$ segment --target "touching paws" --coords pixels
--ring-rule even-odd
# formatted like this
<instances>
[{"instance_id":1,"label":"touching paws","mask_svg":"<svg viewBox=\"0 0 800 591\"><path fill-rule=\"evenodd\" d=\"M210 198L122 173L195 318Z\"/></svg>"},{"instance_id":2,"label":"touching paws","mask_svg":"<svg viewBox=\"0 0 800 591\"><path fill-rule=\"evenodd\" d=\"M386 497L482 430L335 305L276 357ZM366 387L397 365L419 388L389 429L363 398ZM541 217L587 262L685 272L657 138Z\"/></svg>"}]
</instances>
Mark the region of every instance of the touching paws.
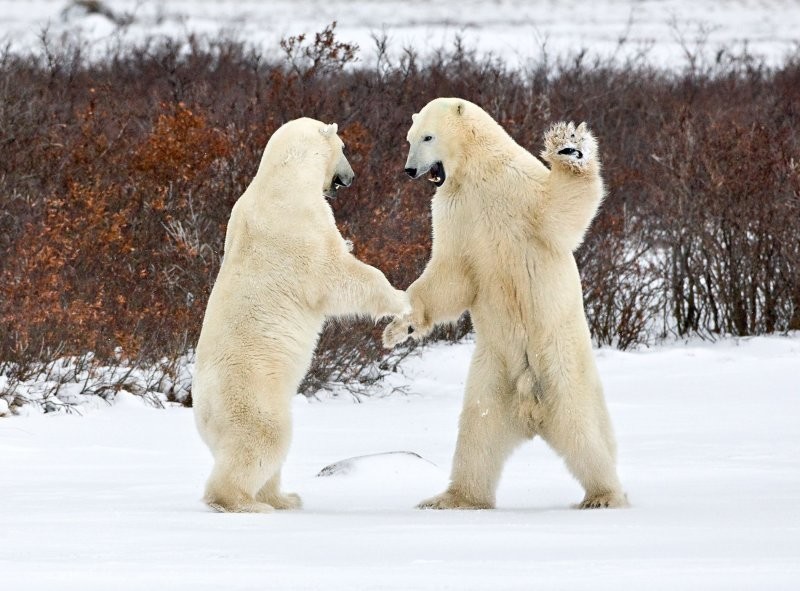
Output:
<instances>
[{"instance_id":1,"label":"touching paws","mask_svg":"<svg viewBox=\"0 0 800 591\"><path fill-rule=\"evenodd\" d=\"M583 171L590 162L594 161L597 149L596 140L588 129L585 122L576 127L572 122L561 122L554 124L544 135L545 149L540 156L553 166L560 164L576 172Z\"/></svg>"},{"instance_id":2,"label":"touching paws","mask_svg":"<svg viewBox=\"0 0 800 591\"><path fill-rule=\"evenodd\" d=\"M410 314L404 314L395 318L388 324L384 330L382 338L383 346L388 349L392 349L399 344L407 340L414 333L414 329L410 321Z\"/></svg>"}]
</instances>

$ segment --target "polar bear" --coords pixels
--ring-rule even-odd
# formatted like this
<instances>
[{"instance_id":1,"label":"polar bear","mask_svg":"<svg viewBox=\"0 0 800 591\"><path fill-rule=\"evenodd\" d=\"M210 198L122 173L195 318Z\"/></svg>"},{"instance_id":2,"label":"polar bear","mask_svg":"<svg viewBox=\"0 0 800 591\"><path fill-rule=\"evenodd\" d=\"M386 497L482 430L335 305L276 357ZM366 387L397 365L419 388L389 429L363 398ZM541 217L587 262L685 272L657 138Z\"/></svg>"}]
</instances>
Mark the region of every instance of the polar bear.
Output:
<instances>
[{"instance_id":1,"label":"polar bear","mask_svg":"<svg viewBox=\"0 0 800 591\"><path fill-rule=\"evenodd\" d=\"M300 507L300 497L280 492L280 470L289 448L291 433L290 402L310 364L317 339L326 317L365 314L377 317L409 313L408 295L393 288L380 271L355 259L338 230L331 209L323 195L332 196L340 186L348 186L354 177L335 126L304 118L286 123L273 134L265 149L256 176L233 207L226 234L224 258L208 302L197 347L192 390L196 426L212 453L215 465L207 483L204 500L217 511L259 512Z\"/></svg>"},{"instance_id":2,"label":"polar bear","mask_svg":"<svg viewBox=\"0 0 800 591\"><path fill-rule=\"evenodd\" d=\"M435 324L454 320L469 309L476 334L476 346L468 376L449 488L442 494L420 503L419 508L492 508L504 461L521 441L539 435L559 454L586 491L580 508L617 507L627 505L617 474L615 441L591 347L590 335L584 314L580 278L572 250L578 247L604 195L596 143L585 125L558 123L546 134L543 158L551 164L550 169L515 142L484 110L467 100L436 98L415 115L407 137L410 147L405 172L415 179L427 173L437 188L432 201L433 244L431 258L421 276L407 289L412 305L411 315L394 319L384 330L384 345L390 348L410 336L420 338L429 333Z\"/></svg>"}]
</instances>

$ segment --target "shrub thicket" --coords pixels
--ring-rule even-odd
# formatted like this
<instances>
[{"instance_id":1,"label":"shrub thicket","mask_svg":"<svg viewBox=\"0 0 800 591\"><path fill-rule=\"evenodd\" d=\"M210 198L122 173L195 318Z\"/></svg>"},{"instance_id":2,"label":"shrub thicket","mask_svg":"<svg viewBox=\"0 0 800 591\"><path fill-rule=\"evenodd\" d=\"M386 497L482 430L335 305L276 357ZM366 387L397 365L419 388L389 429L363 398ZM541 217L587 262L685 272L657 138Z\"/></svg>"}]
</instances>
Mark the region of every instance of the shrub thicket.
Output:
<instances>
[{"instance_id":1,"label":"shrub thicket","mask_svg":"<svg viewBox=\"0 0 800 591\"><path fill-rule=\"evenodd\" d=\"M681 73L655 70L639 62L542 61L522 71L510 71L495 59L479 59L460 45L420 62L411 51L390 60L380 39L373 66L353 66L358 48L336 41L332 26L316 36L289 38L282 43L283 59L267 59L255 49L234 41L154 41L114 51L101 60L88 60L77 43L55 51L47 43L37 56L4 53L0 62L0 360L17 372L58 355L94 352L94 359L144 364L179 358L196 342L207 297L218 268L229 211L253 175L268 136L285 121L304 115L338 123L358 179L333 205L342 233L354 242L356 256L382 269L397 287L405 287L422 272L430 248L429 185L404 179L405 135L412 114L436 96L461 96L482 105L524 146L538 154L543 131L556 119L586 120L599 138L609 194L577 257L583 275L587 313L595 341L624 348L668 335L746 335L800 328L800 151L800 62L794 59L775 71L746 56L723 56L705 69L694 64ZM310 392L333 380L367 385L378 377L375 361L382 359L375 326L361 322L351 329L327 329L303 390ZM457 337L469 328L467 320L438 336Z\"/></svg>"}]
</instances>

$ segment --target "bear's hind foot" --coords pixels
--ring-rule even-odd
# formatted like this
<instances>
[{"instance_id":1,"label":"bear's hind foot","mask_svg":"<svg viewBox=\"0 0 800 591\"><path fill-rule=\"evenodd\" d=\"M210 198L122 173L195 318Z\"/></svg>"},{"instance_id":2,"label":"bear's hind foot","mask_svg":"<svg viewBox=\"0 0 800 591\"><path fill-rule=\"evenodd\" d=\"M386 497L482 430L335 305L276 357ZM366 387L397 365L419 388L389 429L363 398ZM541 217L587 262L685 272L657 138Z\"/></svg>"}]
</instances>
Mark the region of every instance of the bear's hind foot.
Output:
<instances>
[{"instance_id":1,"label":"bear's hind foot","mask_svg":"<svg viewBox=\"0 0 800 591\"><path fill-rule=\"evenodd\" d=\"M208 506L217 512L236 513L271 513L276 509L265 499L259 498L255 498L244 491L229 487L221 487L218 481L215 486L209 485L203 499Z\"/></svg>"},{"instance_id":2,"label":"bear's hind foot","mask_svg":"<svg viewBox=\"0 0 800 591\"><path fill-rule=\"evenodd\" d=\"M555 124L544 135L545 149L541 155L543 159L549 162L552 166L561 165L575 172L582 172L592 160L593 162L596 151L596 141L584 122L576 127L573 123L560 122Z\"/></svg>"},{"instance_id":3,"label":"bear's hind foot","mask_svg":"<svg viewBox=\"0 0 800 591\"><path fill-rule=\"evenodd\" d=\"M302 501L300 496L295 493L286 493L284 494L278 493L269 496L268 498L263 498L259 497L259 500L264 501L273 507L277 510L293 510L302 508Z\"/></svg>"},{"instance_id":4,"label":"bear's hind foot","mask_svg":"<svg viewBox=\"0 0 800 591\"><path fill-rule=\"evenodd\" d=\"M448 489L448 490L434 497L424 500L417 505L417 509L433 509L437 510L452 509L475 510L490 509L494 509L494 503L483 501L483 502L470 499L458 492Z\"/></svg>"},{"instance_id":5,"label":"bear's hind foot","mask_svg":"<svg viewBox=\"0 0 800 591\"><path fill-rule=\"evenodd\" d=\"M574 507L578 509L616 508L623 508L629 506L627 497L624 493L616 492L607 492L598 494L587 494L581 503Z\"/></svg>"},{"instance_id":6,"label":"bear's hind foot","mask_svg":"<svg viewBox=\"0 0 800 591\"><path fill-rule=\"evenodd\" d=\"M227 503L223 501L205 499L206 504L212 509L217 512L226 513L272 513L276 508L269 504L256 501L237 503Z\"/></svg>"}]
</instances>

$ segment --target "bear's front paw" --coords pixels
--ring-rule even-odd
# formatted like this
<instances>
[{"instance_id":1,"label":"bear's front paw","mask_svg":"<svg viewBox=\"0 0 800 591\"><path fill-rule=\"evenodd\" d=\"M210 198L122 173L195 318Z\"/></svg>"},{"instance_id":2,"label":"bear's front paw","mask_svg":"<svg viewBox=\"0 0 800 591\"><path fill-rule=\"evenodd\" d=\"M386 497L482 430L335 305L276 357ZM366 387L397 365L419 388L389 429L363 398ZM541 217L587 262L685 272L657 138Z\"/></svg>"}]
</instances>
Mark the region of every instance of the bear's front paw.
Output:
<instances>
[{"instance_id":1,"label":"bear's front paw","mask_svg":"<svg viewBox=\"0 0 800 591\"><path fill-rule=\"evenodd\" d=\"M382 341L384 348L391 349L405 341L413 334L414 330L410 322L408 315L393 319L385 328L382 336Z\"/></svg>"},{"instance_id":2,"label":"bear's front paw","mask_svg":"<svg viewBox=\"0 0 800 591\"><path fill-rule=\"evenodd\" d=\"M585 122L576 127L573 123L560 122L555 124L544 135L545 149L541 156L553 166L562 165L576 172L582 171L594 159L596 152L596 141L587 127Z\"/></svg>"},{"instance_id":3,"label":"bear's front paw","mask_svg":"<svg viewBox=\"0 0 800 591\"><path fill-rule=\"evenodd\" d=\"M437 510L456 509L472 510L493 509L495 504L487 501L478 501L470 499L456 491L448 490L447 491L429 499L424 500L417 505L417 509L433 509Z\"/></svg>"}]
</instances>

